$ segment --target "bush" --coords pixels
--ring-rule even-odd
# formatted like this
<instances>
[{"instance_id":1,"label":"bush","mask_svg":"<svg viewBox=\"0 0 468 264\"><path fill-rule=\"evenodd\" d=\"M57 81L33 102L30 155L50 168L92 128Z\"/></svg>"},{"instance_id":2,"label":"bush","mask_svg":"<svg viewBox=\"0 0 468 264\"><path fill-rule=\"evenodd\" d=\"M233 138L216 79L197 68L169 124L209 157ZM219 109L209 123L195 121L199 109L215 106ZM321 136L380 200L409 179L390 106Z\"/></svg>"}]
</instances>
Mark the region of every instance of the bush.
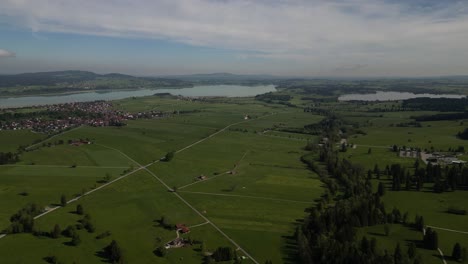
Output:
<instances>
[{"instance_id":1,"label":"bush","mask_svg":"<svg viewBox=\"0 0 468 264\"><path fill-rule=\"evenodd\" d=\"M165 155L165 156L163 160L163 161L167 162L171 161L174 157L175 156L175 152L173 151L169 152Z\"/></svg>"},{"instance_id":2,"label":"bush","mask_svg":"<svg viewBox=\"0 0 468 264\"><path fill-rule=\"evenodd\" d=\"M96 235L96 239L101 239L107 237L111 235L111 232L109 231L105 231L107 232L104 232L100 234L97 236Z\"/></svg>"},{"instance_id":3,"label":"bush","mask_svg":"<svg viewBox=\"0 0 468 264\"><path fill-rule=\"evenodd\" d=\"M76 212L78 215L82 215L84 214L84 210L82 205L80 204L78 204L76 208Z\"/></svg>"},{"instance_id":4,"label":"bush","mask_svg":"<svg viewBox=\"0 0 468 264\"><path fill-rule=\"evenodd\" d=\"M67 204L67 200L65 195L63 194L62 194L60 199L60 203L62 207L65 207Z\"/></svg>"},{"instance_id":5,"label":"bush","mask_svg":"<svg viewBox=\"0 0 468 264\"><path fill-rule=\"evenodd\" d=\"M467 211L466 210L453 207L449 207L447 211L449 213L459 215L466 215L467 213Z\"/></svg>"},{"instance_id":6,"label":"bush","mask_svg":"<svg viewBox=\"0 0 468 264\"><path fill-rule=\"evenodd\" d=\"M167 249L163 246L158 247L155 251L155 254L160 257L164 257L167 253Z\"/></svg>"},{"instance_id":7,"label":"bush","mask_svg":"<svg viewBox=\"0 0 468 264\"><path fill-rule=\"evenodd\" d=\"M72 244L70 245L77 246L81 243L81 240L78 234L76 233L74 233L72 239L70 243Z\"/></svg>"}]
</instances>

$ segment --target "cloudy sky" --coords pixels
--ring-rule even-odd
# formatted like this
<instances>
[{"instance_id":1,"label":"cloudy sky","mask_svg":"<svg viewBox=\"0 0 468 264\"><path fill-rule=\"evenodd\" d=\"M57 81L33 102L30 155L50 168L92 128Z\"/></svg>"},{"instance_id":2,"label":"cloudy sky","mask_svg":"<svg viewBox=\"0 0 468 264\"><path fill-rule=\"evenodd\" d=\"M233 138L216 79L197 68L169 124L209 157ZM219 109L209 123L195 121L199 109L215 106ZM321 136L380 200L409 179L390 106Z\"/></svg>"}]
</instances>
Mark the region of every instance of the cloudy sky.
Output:
<instances>
[{"instance_id":1,"label":"cloudy sky","mask_svg":"<svg viewBox=\"0 0 468 264\"><path fill-rule=\"evenodd\" d=\"M0 73L6 73L74 69L88 70L102 73L117 72L139 75L156 75L225 72L249 74L267 74L300 76L423 76L468 74L468 1L443 0L200 0L0 0Z\"/></svg>"}]
</instances>

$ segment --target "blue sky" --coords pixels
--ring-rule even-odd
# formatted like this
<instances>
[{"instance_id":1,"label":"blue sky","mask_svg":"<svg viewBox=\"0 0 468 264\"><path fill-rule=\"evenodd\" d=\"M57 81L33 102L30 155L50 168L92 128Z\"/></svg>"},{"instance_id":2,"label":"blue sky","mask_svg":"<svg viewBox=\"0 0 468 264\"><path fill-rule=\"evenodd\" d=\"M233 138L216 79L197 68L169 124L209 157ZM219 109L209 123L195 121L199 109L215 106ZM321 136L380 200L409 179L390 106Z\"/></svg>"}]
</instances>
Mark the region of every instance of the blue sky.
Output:
<instances>
[{"instance_id":1,"label":"blue sky","mask_svg":"<svg viewBox=\"0 0 468 264\"><path fill-rule=\"evenodd\" d=\"M258 0L157 0L85 0L75 1L53 0L1 0L0 5L0 73L13 73L73 69L88 70L102 73L117 72L139 75L157 75L226 72L245 74L268 74L297 76L420 76L468 74L468 1L456 1L414 0L410 1L372 0L278 0L274 1Z\"/></svg>"}]
</instances>

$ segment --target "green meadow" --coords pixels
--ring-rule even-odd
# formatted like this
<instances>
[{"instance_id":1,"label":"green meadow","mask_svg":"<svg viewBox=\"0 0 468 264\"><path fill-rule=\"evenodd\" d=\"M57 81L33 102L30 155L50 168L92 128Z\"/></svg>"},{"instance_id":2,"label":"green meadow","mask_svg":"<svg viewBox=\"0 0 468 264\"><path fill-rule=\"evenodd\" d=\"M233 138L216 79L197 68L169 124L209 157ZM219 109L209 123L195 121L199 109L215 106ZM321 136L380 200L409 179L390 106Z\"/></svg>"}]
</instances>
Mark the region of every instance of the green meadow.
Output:
<instances>
[{"instance_id":1,"label":"green meadow","mask_svg":"<svg viewBox=\"0 0 468 264\"><path fill-rule=\"evenodd\" d=\"M16 152L20 146L27 146L34 143L34 142L39 141L45 138L45 135L38 133L34 133L28 130L14 130L16 131L8 130L0 130L0 152Z\"/></svg>"},{"instance_id":2,"label":"green meadow","mask_svg":"<svg viewBox=\"0 0 468 264\"><path fill-rule=\"evenodd\" d=\"M52 255L64 263L100 263L105 260L100 253L112 239L116 239L123 250L128 263L201 263L204 257L197 242L203 241L207 251L212 252L221 246L235 247L228 239L194 210L198 211L260 263L271 260L275 263L295 263L297 251L293 235L299 219L305 218L306 211L323 192L322 182L300 161L307 140L313 140L315 136L280 131L275 129L302 129L304 125L320 122L322 117L284 106L266 104L247 98L213 99L208 102L152 97L116 101L115 107L129 111L159 110L164 111L180 111L164 118L128 121L125 127L81 127L47 140L36 149L22 153L20 163L0 167L0 225L6 229L11 215L30 202L51 207L60 203L60 195L65 194L68 199L79 197L79 199L36 220L36 229L49 232L57 223L63 229L78 222L83 217L74 213L76 204L81 204L90 217L96 229L92 234L83 229L78 231L82 243L77 246L70 246L70 238L62 237L56 239L28 234L8 235L0 240L0 253L7 263L45 263L45 257ZM178 249L169 249L165 257L155 255L155 249L176 237L175 229L164 229L158 222L162 216L172 225L182 223L192 227L191 232L182 236L197 241L194 245ZM105 183L104 179L108 174L111 180L123 175L125 171L157 161L169 151L177 151L171 162L158 162L147 167L150 172L140 170L103 188L82 197L80 195ZM88 145L73 146L66 143L70 139L89 139L92 143ZM192 209L160 183L154 175L161 179L191 205ZM111 234L101 240L95 237L107 231ZM66 144L54 145L63 139ZM242 250L237 250L238 256L243 256ZM197 177L204 175L204 180L199 181ZM259 132L272 129L269 134ZM248 258L241 263L252 263ZM24 248L31 248L22 254Z\"/></svg>"}]
</instances>

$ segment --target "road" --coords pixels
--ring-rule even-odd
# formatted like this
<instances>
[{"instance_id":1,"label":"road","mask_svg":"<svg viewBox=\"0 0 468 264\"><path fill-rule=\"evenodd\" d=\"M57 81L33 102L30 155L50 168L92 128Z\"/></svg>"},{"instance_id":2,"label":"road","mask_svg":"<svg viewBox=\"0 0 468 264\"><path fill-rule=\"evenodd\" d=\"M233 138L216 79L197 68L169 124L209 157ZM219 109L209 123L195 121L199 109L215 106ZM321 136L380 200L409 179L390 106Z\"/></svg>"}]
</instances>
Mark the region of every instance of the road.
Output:
<instances>
[{"instance_id":1,"label":"road","mask_svg":"<svg viewBox=\"0 0 468 264\"><path fill-rule=\"evenodd\" d=\"M444 255L440 248L437 249L441 257L444 264L447 264L446 259L445 261Z\"/></svg>"},{"instance_id":2,"label":"road","mask_svg":"<svg viewBox=\"0 0 468 264\"><path fill-rule=\"evenodd\" d=\"M446 231L458 233L463 234L468 234L468 232L464 231L462 231L450 229L439 227L438 227L427 225L427 227L429 227L433 229L437 229Z\"/></svg>"},{"instance_id":3,"label":"road","mask_svg":"<svg viewBox=\"0 0 468 264\"><path fill-rule=\"evenodd\" d=\"M180 200L207 222L230 242L247 257L251 259L255 264L259 264L260 263L256 260L245 250L230 237L188 202L170 187L167 184L151 171L147 168L150 166L160 161L158 160L155 161L143 166L130 157L126 154L119 150L105 145L98 144L98 145L114 150L118 152L134 163L140 167L128 173L98 187L92 190L87 192L82 196L77 197L67 202L67 204L72 203L78 200L82 197L88 195L122 179L138 171L143 170L147 171L151 175L161 183L166 189L170 191ZM233 123L202 139L195 142L175 152L175 153L179 153L205 141L221 133L231 127L239 124L244 123L274 115L275 113L268 115L255 119L244 120L239 122ZM62 207L60 206L51 208L33 219L37 219L46 215ZM6 236L6 234L1 234L0 239ZM51 137L45 140L48 140L56 136ZM65 132L72 131L70 130ZM39 144L43 142L37 143Z\"/></svg>"},{"instance_id":4,"label":"road","mask_svg":"<svg viewBox=\"0 0 468 264\"><path fill-rule=\"evenodd\" d=\"M47 138L37 143L27 147L24 149L28 150L36 146L41 144L54 138L67 133L77 129L81 127L82 126L78 126L78 127L73 128L62 132Z\"/></svg>"},{"instance_id":5,"label":"road","mask_svg":"<svg viewBox=\"0 0 468 264\"><path fill-rule=\"evenodd\" d=\"M248 152L247 150L242 157L236 164L233 169L234 170L227 171L214 176L208 178L204 180L195 181L195 182L188 184L185 185L180 187L177 187L178 190L194 185L200 183L210 180L214 179L220 176L225 175L236 169L238 169L237 168L245 157Z\"/></svg>"}]
</instances>

